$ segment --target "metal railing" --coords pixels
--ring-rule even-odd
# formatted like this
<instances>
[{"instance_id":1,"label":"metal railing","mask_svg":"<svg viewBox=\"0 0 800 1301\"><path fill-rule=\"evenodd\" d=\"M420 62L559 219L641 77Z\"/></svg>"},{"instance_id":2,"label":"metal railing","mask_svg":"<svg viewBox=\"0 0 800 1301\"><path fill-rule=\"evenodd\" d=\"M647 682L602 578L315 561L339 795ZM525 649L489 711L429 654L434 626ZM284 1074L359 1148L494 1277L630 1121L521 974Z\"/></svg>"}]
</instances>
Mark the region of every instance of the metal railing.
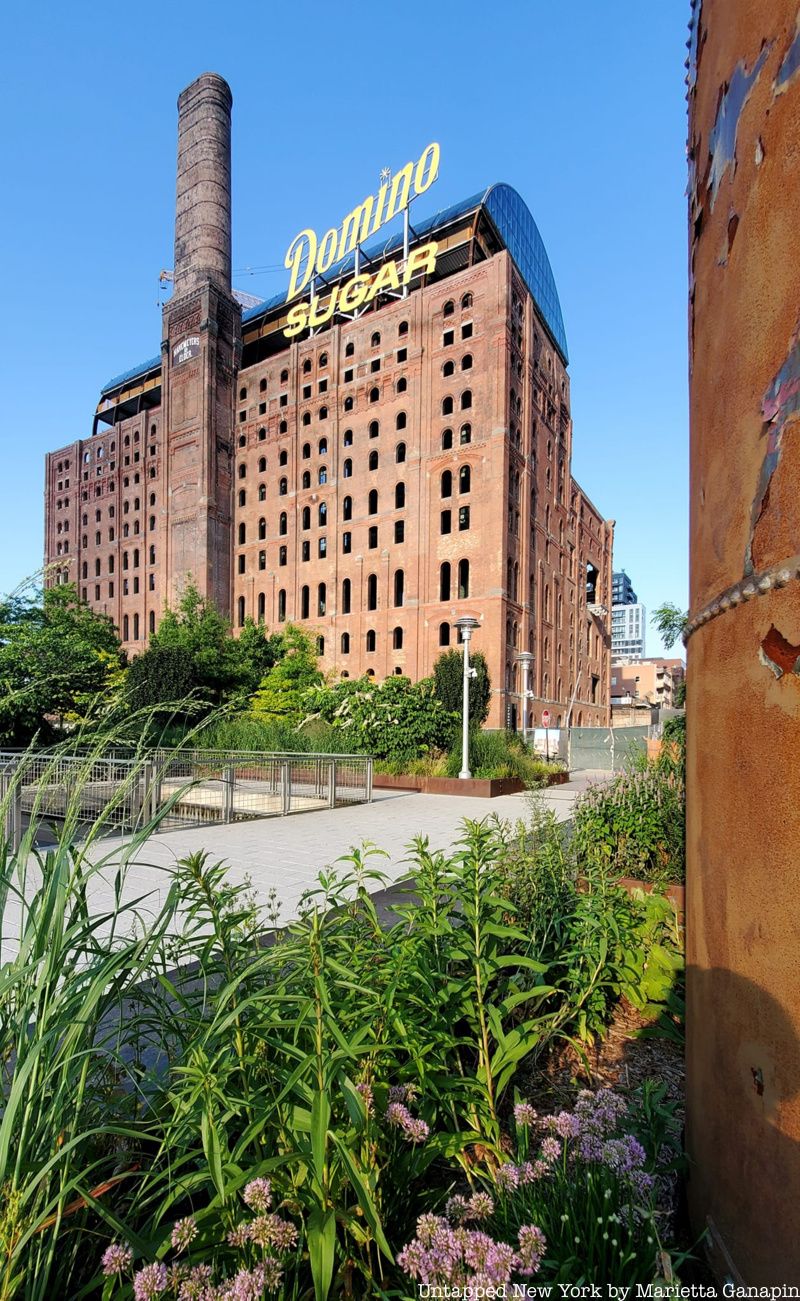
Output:
<instances>
[{"instance_id":1,"label":"metal railing","mask_svg":"<svg viewBox=\"0 0 800 1301\"><path fill-rule=\"evenodd\" d=\"M6 842L18 847L24 822L45 826L71 818L75 822L127 833L157 817L162 831L210 823L228 823L372 801L372 758L361 755L274 753L213 750L154 749L145 758L95 757L60 753L0 751L0 797Z\"/></svg>"}]
</instances>

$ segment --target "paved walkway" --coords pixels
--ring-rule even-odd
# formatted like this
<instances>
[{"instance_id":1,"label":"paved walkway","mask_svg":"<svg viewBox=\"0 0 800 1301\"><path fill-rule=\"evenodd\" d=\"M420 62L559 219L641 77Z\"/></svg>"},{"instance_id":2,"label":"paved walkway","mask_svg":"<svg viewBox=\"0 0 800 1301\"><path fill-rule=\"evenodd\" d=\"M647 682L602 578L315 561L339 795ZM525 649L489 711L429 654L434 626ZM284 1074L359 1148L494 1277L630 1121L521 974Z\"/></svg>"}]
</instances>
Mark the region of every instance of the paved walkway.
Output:
<instances>
[{"instance_id":1,"label":"paved walkway","mask_svg":"<svg viewBox=\"0 0 800 1301\"><path fill-rule=\"evenodd\" d=\"M187 854L200 849L228 863L231 882L251 880L259 901L265 902L272 888L277 893L283 922L294 916L302 894L316 883L318 873L354 848L370 841L388 855L371 861L393 883L408 871L408 846L417 835L428 836L432 849L448 849L457 841L464 820L495 816L511 822L531 817L528 797L524 794L487 799L376 790L374 803L225 825L208 825L154 836L135 858L130 872L138 894L151 889L161 894L169 887L164 871ZM581 778L564 786L549 788L542 797L562 821L569 818L573 803L588 781ZM103 852L112 848L108 842L102 842Z\"/></svg>"},{"instance_id":2,"label":"paved walkway","mask_svg":"<svg viewBox=\"0 0 800 1301\"><path fill-rule=\"evenodd\" d=\"M284 923L295 916L301 895L316 884L318 874L352 849L370 841L389 855L371 860L392 884L408 872L408 846L417 835L428 836L431 848L447 850L458 840L464 819L478 820L494 816L512 823L530 818L529 797L524 794L487 799L376 791L373 803L221 825L208 825L157 834L130 856L124 891L126 899L148 898L139 907L144 914L156 912L167 895L175 862L199 849L228 864L231 884L250 880L259 903L266 904L273 889L280 904L280 920ZM97 841L90 856L95 864L105 859L101 876L93 878L92 905L99 910L113 907L113 883L118 864L126 856L126 842L111 838ZM543 791L542 798L562 822L569 817L576 797L599 775L579 774L571 783ZM12 939L15 929L7 913L5 940Z\"/></svg>"}]
</instances>

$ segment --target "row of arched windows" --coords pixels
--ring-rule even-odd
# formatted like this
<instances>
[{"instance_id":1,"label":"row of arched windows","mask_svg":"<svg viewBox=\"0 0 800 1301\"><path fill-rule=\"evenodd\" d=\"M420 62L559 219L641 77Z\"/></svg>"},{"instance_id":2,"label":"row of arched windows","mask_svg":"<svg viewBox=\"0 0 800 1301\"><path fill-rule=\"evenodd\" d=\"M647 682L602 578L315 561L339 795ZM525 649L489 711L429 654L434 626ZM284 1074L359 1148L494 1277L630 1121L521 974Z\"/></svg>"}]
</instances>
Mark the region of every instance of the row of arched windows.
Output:
<instances>
[{"instance_id":1,"label":"row of arched windows","mask_svg":"<svg viewBox=\"0 0 800 1301\"><path fill-rule=\"evenodd\" d=\"M461 393L459 400L459 405L461 410L466 410L472 408L472 394L471 390L467 389ZM452 395L448 395L442 400L441 407L441 411L442 415L451 415L454 411L454 399Z\"/></svg>"}]
</instances>

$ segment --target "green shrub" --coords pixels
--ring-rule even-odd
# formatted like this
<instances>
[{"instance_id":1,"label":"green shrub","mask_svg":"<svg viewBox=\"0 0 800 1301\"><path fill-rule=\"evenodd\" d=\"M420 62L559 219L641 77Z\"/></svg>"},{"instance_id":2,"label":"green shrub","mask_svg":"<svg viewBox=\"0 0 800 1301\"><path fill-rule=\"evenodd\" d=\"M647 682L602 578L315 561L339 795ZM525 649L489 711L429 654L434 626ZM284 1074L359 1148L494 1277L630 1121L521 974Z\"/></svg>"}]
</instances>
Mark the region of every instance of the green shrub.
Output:
<instances>
[{"instance_id":1,"label":"green shrub","mask_svg":"<svg viewBox=\"0 0 800 1301\"><path fill-rule=\"evenodd\" d=\"M529 786L546 785L549 775L563 770L559 763L547 763L528 749L517 734L512 732L496 732L472 729L469 738L469 766L474 778L485 779L517 778ZM446 770L447 776L458 777L462 762L462 741L460 734L452 743L447 756Z\"/></svg>"},{"instance_id":2,"label":"green shrub","mask_svg":"<svg viewBox=\"0 0 800 1301\"><path fill-rule=\"evenodd\" d=\"M433 677L435 696L449 713L461 718L463 711L463 652L453 649L440 655L435 663ZM491 698L491 682L485 657L479 650L470 655L470 663L475 675L469 679L469 714L470 726L477 729L485 722L488 716Z\"/></svg>"},{"instance_id":3,"label":"green shrub","mask_svg":"<svg viewBox=\"0 0 800 1301\"><path fill-rule=\"evenodd\" d=\"M409 762L426 757L444 745L453 728L454 721L434 694L430 679L413 683L405 676L392 676L379 683L368 677L355 680L345 679L333 685L323 685L306 696L305 703L308 713L305 728L317 718L323 720L338 734L353 753L370 753L377 759L399 766L399 771L406 771Z\"/></svg>"},{"instance_id":4,"label":"green shrub","mask_svg":"<svg viewBox=\"0 0 800 1301\"><path fill-rule=\"evenodd\" d=\"M579 865L585 866L599 863L621 876L657 883L683 880L685 872L685 784L680 766L663 754L660 759L619 775L613 781L593 787L577 802L574 811L575 838Z\"/></svg>"}]
</instances>

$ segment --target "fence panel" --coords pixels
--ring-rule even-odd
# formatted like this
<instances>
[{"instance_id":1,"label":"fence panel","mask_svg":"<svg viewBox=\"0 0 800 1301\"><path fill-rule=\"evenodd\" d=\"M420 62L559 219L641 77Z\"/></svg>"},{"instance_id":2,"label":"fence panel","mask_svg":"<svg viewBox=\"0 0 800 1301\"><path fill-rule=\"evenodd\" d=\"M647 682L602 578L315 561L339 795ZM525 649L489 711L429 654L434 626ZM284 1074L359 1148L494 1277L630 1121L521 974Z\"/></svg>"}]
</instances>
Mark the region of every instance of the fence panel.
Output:
<instances>
[{"instance_id":1,"label":"fence panel","mask_svg":"<svg viewBox=\"0 0 800 1301\"><path fill-rule=\"evenodd\" d=\"M603 771L619 771L633 756L646 753L646 743L649 727L640 726L609 728L571 728L569 738L569 760L571 769L585 769Z\"/></svg>"}]
</instances>

